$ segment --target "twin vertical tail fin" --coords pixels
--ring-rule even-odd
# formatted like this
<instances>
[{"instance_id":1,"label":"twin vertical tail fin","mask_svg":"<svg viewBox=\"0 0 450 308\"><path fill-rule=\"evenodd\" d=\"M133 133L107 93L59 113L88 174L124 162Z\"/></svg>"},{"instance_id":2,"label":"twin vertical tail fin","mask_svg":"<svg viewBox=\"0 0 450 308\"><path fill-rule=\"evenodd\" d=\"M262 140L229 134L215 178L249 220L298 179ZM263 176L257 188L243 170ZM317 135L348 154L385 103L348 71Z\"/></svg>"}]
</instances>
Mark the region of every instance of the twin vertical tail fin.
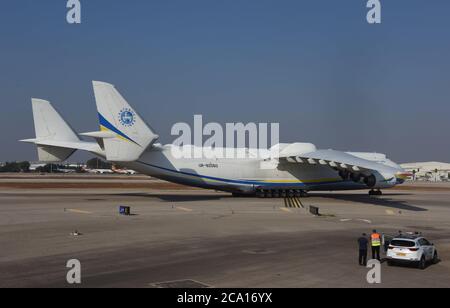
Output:
<instances>
[{"instance_id":1,"label":"twin vertical tail fin","mask_svg":"<svg viewBox=\"0 0 450 308\"><path fill-rule=\"evenodd\" d=\"M39 160L43 162L60 162L66 160L78 149L89 151L105 157L108 161L123 162L135 161L159 138L118 92L113 85L94 81L93 84L101 131L82 134L96 139L98 144L81 141L74 131L48 101L37 99L32 99L33 114L36 134L36 138L21 141L35 144L38 149Z\"/></svg>"},{"instance_id":2,"label":"twin vertical tail fin","mask_svg":"<svg viewBox=\"0 0 450 308\"><path fill-rule=\"evenodd\" d=\"M50 102L39 99L32 99L32 105L36 138L27 140L21 140L24 142L33 143L37 145L39 160L43 162L60 162L65 160L71 156L75 151L76 149L65 147L67 143L79 142L80 140L74 130L69 126L58 112L51 104Z\"/></svg>"},{"instance_id":3,"label":"twin vertical tail fin","mask_svg":"<svg viewBox=\"0 0 450 308\"><path fill-rule=\"evenodd\" d=\"M159 138L122 96L113 85L103 82L93 81L93 86L98 113L100 126L101 131L110 133L116 137L112 138L104 138L103 140L107 161L126 162L135 161L142 155L144 151L154 143Z\"/></svg>"}]
</instances>

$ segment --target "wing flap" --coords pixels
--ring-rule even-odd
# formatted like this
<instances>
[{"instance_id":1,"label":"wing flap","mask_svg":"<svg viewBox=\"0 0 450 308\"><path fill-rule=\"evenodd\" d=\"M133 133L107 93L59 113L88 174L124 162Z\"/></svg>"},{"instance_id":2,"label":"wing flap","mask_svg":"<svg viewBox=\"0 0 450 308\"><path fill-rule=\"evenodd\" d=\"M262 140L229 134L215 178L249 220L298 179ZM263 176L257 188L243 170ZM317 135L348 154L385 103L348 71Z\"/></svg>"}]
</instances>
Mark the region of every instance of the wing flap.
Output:
<instances>
[{"instance_id":1,"label":"wing flap","mask_svg":"<svg viewBox=\"0 0 450 308\"><path fill-rule=\"evenodd\" d=\"M317 165L328 166L335 169L348 170L355 172L361 172L373 170L378 170L381 166L376 162L366 160L347 153L333 150L319 150L305 154L301 154L298 156L285 156L279 157L280 161L284 161L288 163L305 163L313 165Z\"/></svg>"}]
</instances>

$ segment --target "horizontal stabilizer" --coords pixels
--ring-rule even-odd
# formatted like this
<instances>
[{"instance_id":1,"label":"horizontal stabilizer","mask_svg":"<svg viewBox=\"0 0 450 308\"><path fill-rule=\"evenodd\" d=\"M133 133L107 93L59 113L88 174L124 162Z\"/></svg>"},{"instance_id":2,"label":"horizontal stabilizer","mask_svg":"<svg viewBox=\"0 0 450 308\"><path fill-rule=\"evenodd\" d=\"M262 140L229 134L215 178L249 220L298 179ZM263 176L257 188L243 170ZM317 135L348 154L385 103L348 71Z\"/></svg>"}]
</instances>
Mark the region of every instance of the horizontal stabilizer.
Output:
<instances>
[{"instance_id":1,"label":"horizontal stabilizer","mask_svg":"<svg viewBox=\"0 0 450 308\"><path fill-rule=\"evenodd\" d=\"M58 147L48 146L39 146L37 147L39 159L40 162L55 163L67 160L67 159L77 150Z\"/></svg>"},{"instance_id":2,"label":"horizontal stabilizer","mask_svg":"<svg viewBox=\"0 0 450 308\"><path fill-rule=\"evenodd\" d=\"M115 138L117 135L114 133L106 131L100 131L96 132L92 132L82 133L79 135L94 138L103 138L101 139L108 138Z\"/></svg>"}]
</instances>

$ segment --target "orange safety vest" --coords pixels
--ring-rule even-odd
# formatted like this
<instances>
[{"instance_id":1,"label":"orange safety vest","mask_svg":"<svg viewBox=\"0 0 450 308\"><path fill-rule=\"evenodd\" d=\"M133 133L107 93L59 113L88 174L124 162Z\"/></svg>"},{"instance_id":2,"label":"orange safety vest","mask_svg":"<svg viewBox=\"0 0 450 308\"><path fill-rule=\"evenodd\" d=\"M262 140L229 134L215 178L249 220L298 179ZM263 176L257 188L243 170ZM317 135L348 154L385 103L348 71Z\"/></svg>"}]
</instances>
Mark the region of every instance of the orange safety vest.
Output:
<instances>
[{"instance_id":1,"label":"orange safety vest","mask_svg":"<svg viewBox=\"0 0 450 308\"><path fill-rule=\"evenodd\" d=\"M381 235L377 233L373 233L371 236L371 242L373 247L376 247L381 246Z\"/></svg>"}]
</instances>

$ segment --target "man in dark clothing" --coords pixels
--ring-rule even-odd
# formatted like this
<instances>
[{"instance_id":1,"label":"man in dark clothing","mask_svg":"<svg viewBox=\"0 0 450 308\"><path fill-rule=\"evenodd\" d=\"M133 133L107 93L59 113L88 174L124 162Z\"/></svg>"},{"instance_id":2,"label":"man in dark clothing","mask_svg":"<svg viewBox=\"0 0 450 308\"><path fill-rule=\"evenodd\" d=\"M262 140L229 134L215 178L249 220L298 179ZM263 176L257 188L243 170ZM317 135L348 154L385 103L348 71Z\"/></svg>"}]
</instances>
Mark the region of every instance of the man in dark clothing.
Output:
<instances>
[{"instance_id":1,"label":"man in dark clothing","mask_svg":"<svg viewBox=\"0 0 450 308\"><path fill-rule=\"evenodd\" d=\"M367 261L368 247L369 242L365 233L363 233L361 237L358 239L359 251L359 263L361 266L365 266L367 265Z\"/></svg>"}]
</instances>

